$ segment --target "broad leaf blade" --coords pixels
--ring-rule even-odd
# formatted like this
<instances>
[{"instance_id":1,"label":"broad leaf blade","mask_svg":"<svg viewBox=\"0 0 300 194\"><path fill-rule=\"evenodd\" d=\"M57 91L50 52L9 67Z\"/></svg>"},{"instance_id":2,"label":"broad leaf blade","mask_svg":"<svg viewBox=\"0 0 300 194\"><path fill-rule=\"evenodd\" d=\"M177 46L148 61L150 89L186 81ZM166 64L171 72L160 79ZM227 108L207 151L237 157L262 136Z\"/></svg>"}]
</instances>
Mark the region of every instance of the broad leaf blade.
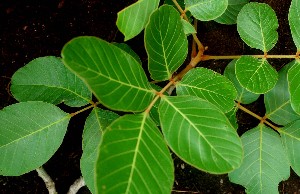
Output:
<instances>
[{"instance_id":1,"label":"broad leaf blade","mask_svg":"<svg viewBox=\"0 0 300 194\"><path fill-rule=\"evenodd\" d=\"M254 128L242 135L242 140L244 147L245 156L242 164L239 168L229 174L229 177L232 182L245 186L248 194L262 194L271 193L273 194L278 193L278 184L280 181L288 179L290 173L289 164L281 142L280 137L276 132L262 124Z\"/></svg>"},{"instance_id":2,"label":"broad leaf blade","mask_svg":"<svg viewBox=\"0 0 300 194\"><path fill-rule=\"evenodd\" d=\"M269 5L261 3L252 2L248 4L243 7L238 15L237 20L237 28L240 35L244 42L252 48L260 49L264 52L267 52L272 49L275 45L278 39L278 35L277 31L278 25L278 21L276 15L274 11Z\"/></svg>"},{"instance_id":3,"label":"broad leaf blade","mask_svg":"<svg viewBox=\"0 0 300 194\"><path fill-rule=\"evenodd\" d=\"M169 151L161 134L153 121L145 114L138 114L134 115L126 115L116 120L106 129L100 146L100 150L97 165L97 189L98 193L170 193L171 191L174 179L174 171L171 157Z\"/></svg>"},{"instance_id":4,"label":"broad leaf blade","mask_svg":"<svg viewBox=\"0 0 300 194\"><path fill-rule=\"evenodd\" d=\"M129 54L140 64L142 64L142 62L138 55L130 48L131 47L124 43L111 43L121 49Z\"/></svg>"},{"instance_id":5,"label":"broad leaf blade","mask_svg":"<svg viewBox=\"0 0 300 194\"><path fill-rule=\"evenodd\" d=\"M62 52L63 62L80 77L81 77L90 88L95 95L103 104L111 109L123 111L142 111L148 106L155 94L147 80L147 78L140 64L130 55L117 47L110 44L105 41L95 37L79 37L72 40L64 46Z\"/></svg>"},{"instance_id":6,"label":"broad leaf blade","mask_svg":"<svg viewBox=\"0 0 300 194\"><path fill-rule=\"evenodd\" d=\"M184 33L179 13L171 6L167 5L163 5L157 10L152 14L150 20L145 29L145 47L149 58L148 63L149 70L151 75L151 78L155 80L166 80L171 78L173 74L184 61L187 55L188 48L187 39Z\"/></svg>"},{"instance_id":7,"label":"broad leaf blade","mask_svg":"<svg viewBox=\"0 0 300 194\"><path fill-rule=\"evenodd\" d=\"M296 46L298 51L300 51L300 16L299 18L300 12L300 0L292 0L288 15L289 23L293 40Z\"/></svg>"},{"instance_id":8,"label":"broad leaf blade","mask_svg":"<svg viewBox=\"0 0 300 194\"><path fill-rule=\"evenodd\" d=\"M56 105L62 102L70 106L78 107L83 106L87 104L91 101L92 95L91 93L82 81L74 74L63 65L61 59L51 56L47 57L42 57L35 59L14 73L12 80L11 91L14 97L19 101L42 101L51 103Z\"/></svg>"},{"instance_id":9,"label":"broad leaf blade","mask_svg":"<svg viewBox=\"0 0 300 194\"><path fill-rule=\"evenodd\" d=\"M300 81L299 77L300 73L300 64L299 60L296 60L296 61L292 68L289 69L288 74L288 83L291 100L291 105L294 111L298 114L300 114Z\"/></svg>"},{"instance_id":10,"label":"broad leaf blade","mask_svg":"<svg viewBox=\"0 0 300 194\"><path fill-rule=\"evenodd\" d=\"M237 60L235 67L235 70L237 78L240 84L244 87L251 92L259 94L262 94L267 92L271 90L275 85L278 79L278 74L276 70L270 65L266 59L257 59L251 56L242 56L241 58Z\"/></svg>"},{"instance_id":11,"label":"broad leaf blade","mask_svg":"<svg viewBox=\"0 0 300 194\"><path fill-rule=\"evenodd\" d=\"M196 30L193 25L184 19L182 17L181 22L183 26L184 33L188 36L188 35L196 33Z\"/></svg>"},{"instance_id":12,"label":"broad leaf blade","mask_svg":"<svg viewBox=\"0 0 300 194\"><path fill-rule=\"evenodd\" d=\"M43 102L23 102L11 105L0 111L0 174L7 176L18 176L33 170L39 167L48 161L50 158L57 150L61 144L65 135L70 116L54 105Z\"/></svg>"},{"instance_id":13,"label":"broad leaf blade","mask_svg":"<svg viewBox=\"0 0 300 194\"><path fill-rule=\"evenodd\" d=\"M199 97L207 100L215 105L219 108L224 112L228 112L233 108L235 99L237 94L233 84L224 76L213 71L205 68L194 68L187 73L180 82L176 83L176 91L178 95L190 95Z\"/></svg>"},{"instance_id":14,"label":"broad leaf blade","mask_svg":"<svg viewBox=\"0 0 300 194\"><path fill-rule=\"evenodd\" d=\"M98 156L98 150L103 132L108 125L120 116L112 112L100 109L101 108L95 108L90 114L86 120L84 128L83 137L83 144L82 148L83 152L80 162L80 167L82 175L86 184L92 193L96 193L95 179L96 169L96 164Z\"/></svg>"},{"instance_id":15,"label":"broad leaf blade","mask_svg":"<svg viewBox=\"0 0 300 194\"><path fill-rule=\"evenodd\" d=\"M137 35L142 31L149 20L149 18L152 12L157 8L159 4L159 0L140 0L135 3L119 12L118 11L118 15L117 22L116 23L119 30L123 33L125 37L125 41L131 39Z\"/></svg>"},{"instance_id":16,"label":"broad leaf blade","mask_svg":"<svg viewBox=\"0 0 300 194\"><path fill-rule=\"evenodd\" d=\"M243 153L241 142L235 130L230 123L223 112L214 105L209 102L194 96L186 96L168 97L164 96L159 107L159 111L162 131L169 146L179 157L189 164L199 169L210 173L219 174L230 172L241 164Z\"/></svg>"},{"instance_id":17,"label":"broad leaf blade","mask_svg":"<svg viewBox=\"0 0 300 194\"><path fill-rule=\"evenodd\" d=\"M186 7L185 8L186 10L190 11L195 18L202 21L206 21L213 20L217 18L222 15L225 11L228 5L228 0L200 0L202 1L196 0L185 0Z\"/></svg>"}]
</instances>

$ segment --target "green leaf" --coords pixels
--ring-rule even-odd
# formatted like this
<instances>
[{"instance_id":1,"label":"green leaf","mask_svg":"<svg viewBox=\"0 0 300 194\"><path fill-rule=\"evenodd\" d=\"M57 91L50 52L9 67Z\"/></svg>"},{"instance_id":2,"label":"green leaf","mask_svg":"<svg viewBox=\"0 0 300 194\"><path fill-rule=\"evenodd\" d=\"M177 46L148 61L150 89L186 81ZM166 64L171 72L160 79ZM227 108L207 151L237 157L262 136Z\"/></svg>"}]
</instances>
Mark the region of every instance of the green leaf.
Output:
<instances>
[{"instance_id":1,"label":"green leaf","mask_svg":"<svg viewBox=\"0 0 300 194\"><path fill-rule=\"evenodd\" d=\"M193 34L197 32L196 31L193 25L184 19L182 17L181 21L183 26L184 33L187 35Z\"/></svg>"},{"instance_id":2,"label":"green leaf","mask_svg":"<svg viewBox=\"0 0 300 194\"><path fill-rule=\"evenodd\" d=\"M219 174L230 172L241 165L243 153L241 142L235 130L230 123L224 113L211 103L207 101L194 96L176 96L171 97L163 96L159 108L161 126L164 136L170 148L183 160L187 163L199 169L210 173Z\"/></svg>"},{"instance_id":3,"label":"green leaf","mask_svg":"<svg viewBox=\"0 0 300 194\"><path fill-rule=\"evenodd\" d=\"M119 12L118 11L118 15L117 22L116 23L119 30L123 33L125 37L125 41L131 39L140 33L148 22L151 14L157 8L159 4L159 0L140 0L125 8Z\"/></svg>"},{"instance_id":4,"label":"green leaf","mask_svg":"<svg viewBox=\"0 0 300 194\"><path fill-rule=\"evenodd\" d=\"M123 43L111 43L121 49L129 54L140 64L142 64L142 62L139 57L127 44Z\"/></svg>"},{"instance_id":5,"label":"green leaf","mask_svg":"<svg viewBox=\"0 0 300 194\"><path fill-rule=\"evenodd\" d=\"M22 102L20 103L14 104L7 107L0 111L0 174L6 176L18 176L33 170L39 167L48 161L53 154L57 151L62 142L67 129L70 116L54 105L43 102Z\"/></svg>"},{"instance_id":6,"label":"green leaf","mask_svg":"<svg viewBox=\"0 0 300 194\"><path fill-rule=\"evenodd\" d=\"M82 148L83 152L80 162L80 167L82 175L86 184L92 193L96 193L95 178L95 174L96 168L95 170L98 154L98 149L100 144L101 136L102 138L102 133L106 128L109 125L116 119L120 116L112 112L98 108L94 108L86 120L84 128L83 137L83 144Z\"/></svg>"},{"instance_id":7,"label":"green leaf","mask_svg":"<svg viewBox=\"0 0 300 194\"><path fill-rule=\"evenodd\" d=\"M178 4L179 4L182 9L186 8L185 7L185 3L184 0L176 0ZM164 3L165 4L171 5L175 7L176 7L173 1L174 0L165 0Z\"/></svg>"},{"instance_id":8,"label":"green leaf","mask_svg":"<svg viewBox=\"0 0 300 194\"><path fill-rule=\"evenodd\" d=\"M115 46L105 41L95 37L84 36L75 38L66 44L62 51L63 62L80 77L81 77L90 88L97 98L106 106L111 109L123 111L143 111L149 104L155 95L155 91L151 87L141 66L132 56Z\"/></svg>"},{"instance_id":9,"label":"green leaf","mask_svg":"<svg viewBox=\"0 0 300 194\"><path fill-rule=\"evenodd\" d=\"M300 120L298 120L293 123L279 130L280 134L282 138L281 139L287 153L290 164L292 168L297 174L299 177L300 175L300 154L299 156L300 150Z\"/></svg>"},{"instance_id":10,"label":"green leaf","mask_svg":"<svg viewBox=\"0 0 300 194\"><path fill-rule=\"evenodd\" d=\"M227 78L220 74L211 70L204 68L194 68L187 73L180 82L176 83L176 91L178 95L190 95L199 97L208 101L214 104L224 112L228 112L232 109L234 105L234 101L236 97L237 93L234 86Z\"/></svg>"},{"instance_id":11,"label":"green leaf","mask_svg":"<svg viewBox=\"0 0 300 194\"><path fill-rule=\"evenodd\" d=\"M246 192L249 194L264 194L268 193L273 194L278 193L278 184L280 181L288 179L290 172L289 164L281 142L280 137L276 132L262 124L243 134L241 138L243 143L245 155L243 161L242 165L237 169L229 174L230 181L234 183L242 185L246 188Z\"/></svg>"},{"instance_id":12,"label":"green leaf","mask_svg":"<svg viewBox=\"0 0 300 194\"><path fill-rule=\"evenodd\" d=\"M97 189L98 193L113 193L171 193L171 191L174 179L174 172L172 159L169 151L161 133L149 116L145 114L137 114L135 115L126 115L121 117L112 123L105 131L103 135L103 139L100 146L100 150L97 165Z\"/></svg>"},{"instance_id":13,"label":"green leaf","mask_svg":"<svg viewBox=\"0 0 300 194\"><path fill-rule=\"evenodd\" d=\"M243 6L249 2L249 0L228 0L228 6L226 10L221 16L214 20L215 21L222 24L226 24L230 25L232 24L236 24L237 17L239 13Z\"/></svg>"},{"instance_id":14,"label":"green leaf","mask_svg":"<svg viewBox=\"0 0 300 194\"><path fill-rule=\"evenodd\" d=\"M261 3L251 2L243 7L238 15L237 20L237 28L240 35L244 42L252 48L260 49L264 52L267 52L272 49L275 45L278 39L278 35L277 30L278 26L278 22L275 11L268 5Z\"/></svg>"},{"instance_id":15,"label":"green leaf","mask_svg":"<svg viewBox=\"0 0 300 194\"><path fill-rule=\"evenodd\" d=\"M231 124L234 128L236 130L238 129L238 125L237 118L236 114L238 110L238 109L236 106L232 108L229 112L225 113L225 114L230 122Z\"/></svg>"},{"instance_id":16,"label":"green leaf","mask_svg":"<svg viewBox=\"0 0 300 194\"><path fill-rule=\"evenodd\" d=\"M247 90L243 87L241 85L237 79L235 71L235 66L237 59L233 60L226 66L224 73L224 76L228 78L234 85L237 91L237 97L235 100L243 104L249 104L255 101L259 98L260 95L258 94L253 93Z\"/></svg>"},{"instance_id":17,"label":"green leaf","mask_svg":"<svg viewBox=\"0 0 300 194\"><path fill-rule=\"evenodd\" d=\"M187 55L188 49L188 45L186 36L184 33L179 13L171 6L167 5L163 5L157 10L152 14L150 20L145 29L145 47L149 58L148 63L150 73L152 79L160 81L170 79L172 75L184 61Z\"/></svg>"},{"instance_id":18,"label":"green leaf","mask_svg":"<svg viewBox=\"0 0 300 194\"><path fill-rule=\"evenodd\" d=\"M206 21L213 20L217 18L222 15L225 11L228 5L228 0L185 0L186 7L185 8L185 9L190 11L195 18L202 21Z\"/></svg>"},{"instance_id":19,"label":"green leaf","mask_svg":"<svg viewBox=\"0 0 300 194\"><path fill-rule=\"evenodd\" d=\"M70 106L77 107L83 106L87 104L91 101L92 95L91 93L82 81L78 77L65 67L60 59L52 56L42 57L35 59L14 73L12 80L11 91L14 97L19 101L42 101L51 103L56 105L62 102Z\"/></svg>"},{"instance_id":20,"label":"green leaf","mask_svg":"<svg viewBox=\"0 0 300 194\"><path fill-rule=\"evenodd\" d=\"M300 1L298 0L292 0L291 3L291 5L289 11L288 18L290 27L293 40L296 46L298 51L300 51L300 16L299 18L300 12Z\"/></svg>"},{"instance_id":21,"label":"green leaf","mask_svg":"<svg viewBox=\"0 0 300 194\"><path fill-rule=\"evenodd\" d=\"M285 125L290 123L295 120L300 119L300 115L296 114L294 110L292 109L290 101L290 96L288 88L287 73L290 68L295 62L294 61L286 65L278 72L279 74L278 82L277 83L273 89L264 95L264 99L266 110L266 116L275 123L279 125Z\"/></svg>"},{"instance_id":22,"label":"green leaf","mask_svg":"<svg viewBox=\"0 0 300 194\"><path fill-rule=\"evenodd\" d=\"M278 74L276 70L270 65L266 59L258 59L251 56L242 56L241 58L237 60L235 67L235 70L237 79L241 85L251 92L259 94L262 94L267 92L271 90L275 85L278 79Z\"/></svg>"},{"instance_id":23,"label":"green leaf","mask_svg":"<svg viewBox=\"0 0 300 194\"><path fill-rule=\"evenodd\" d=\"M291 100L291 105L294 111L298 114L300 114L300 81L299 77L300 69L300 64L299 60L296 60L296 61L292 68L289 69L288 74L288 83Z\"/></svg>"}]
</instances>

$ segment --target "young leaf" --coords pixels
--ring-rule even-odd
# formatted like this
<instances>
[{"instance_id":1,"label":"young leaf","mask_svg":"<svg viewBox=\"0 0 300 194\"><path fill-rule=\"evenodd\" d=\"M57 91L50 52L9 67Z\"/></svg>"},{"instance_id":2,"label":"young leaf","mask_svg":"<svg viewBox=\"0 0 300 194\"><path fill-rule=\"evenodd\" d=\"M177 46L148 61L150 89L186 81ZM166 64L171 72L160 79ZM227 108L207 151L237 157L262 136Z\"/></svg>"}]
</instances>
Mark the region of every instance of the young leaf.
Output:
<instances>
[{"instance_id":1,"label":"young leaf","mask_svg":"<svg viewBox=\"0 0 300 194\"><path fill-rule=\"evenodd\" d=\"M288 74L288 86L290 94L291 99L291 105L294 111L298 114L300 114L300 81L299 77L300 69L300 64L299 60L296 60L295 64L289 69Z\"/></svg>"},{"instance_id":2,"label":"young leaf","mask_svg":"<svg viewBox=\"0 0 300 194\"><path fill-rule=\"evenodd\" d=\"M123 43L111 43L121 49L129 54L140 64L142 64L142 62L140 58L127 44Z\"/></svg>"},{"instance_id":3,"label":"young leaf","mask_svg":"<svg viewBox=\"0 0 300 194\"><path fill-rule=\"evenodd\" d=\"M234 85L237 91L237 97L238 98L234 99L241 103L245 104L249 104L255 101L259 98L260 95L258 94L253 93L247 90L243 87L241 85L237 79L236 76L235 70L235 66L237 59L233 60L226 66L224 73L224 76L228 78Z\"/></svg>"},{"instance_id":4,"label":"young leaf","mask_svg":"<svg viewBox=\"0 0 300 194\"><path fill-rule=\"evenodd\" d=\"M189 11L190 11L195 18L202 21L206 21L213 20L217 18L222 15L225 11L228 5L228 0L200 0L202 1L194 0L185 0L186 7L184 8Z\"/></svg>"},{"instance_id":5,"label":"young leaf","mask_svg":"<svg viewBox=\"0 0 300 194\"><path fill-rule=\"evenodd\" d=\"M161 100L159 111L162 131L169 146L179 157L189 164L199 169L210 173L219 174L230 172L241 164L243 153L241 142L235 130L230 123L224 113L211 103L207 101L194 96L182 96L170 97L164 96Z\"/></svg>"},{"instance_id":6,"label":"young leaf","mask_svg":"<svg viewBox=\"0 0 300 194\"><path fill-rule=\"evenodd\" d=\"M278 193L278 184L280 181L288 179L290 170L288 161L281 142L280 137L276 132L262 124L243 134L241 138L243 143L245 155L243 161L242 165L237 169L229 174L230 181L234 183L242 185L245 187L248 194L262 194L271 193L273 194Z\"/></svg>"},{"instance_id":7,"label":"young leaf","mask_svg":"<svg viewBox=\"0 0 300 194\"><path fill-rule=\"evenodd\" d=\"M291 5L289 11L288 18L290 27L293 40L296 46L298 51L300 51L300 16L299 18L300 12L300 0L292 0Z\"/></svg>"},{"instance_id":8,"label":"young leaf","mask_svg":"<svg viewBox=\"0 0 300 194\"><path fill-rule=\"evenodd\" d=\"M266 59L257 59L251 56L242 56L241 58L237 60L235 67L235 70L237 79L241 85L251 92L259 94L262 94L267 92L271 90L275 85L278 79L278 74L276 70L270 65Z\"/></svg>"},{"instance_id":9,"label":"young leaf","mask_svg":"<svg viewBox=\"0 0 300 194\"><path fill-rule=\"evenodd\" d=\"M48 161L50 158L57 150L61 144L67 129L68 121L69 123L70 116L54 105L43 102L23 102L15 104L6 107L0 111L0 169L0 174L6 176L18 176L33 170L39 167Z\"/></svg>"},{"instance_id":10,"label":"young leaf","mask_svg":"<svg viewBox=\"0 0 300 194\"><path fill-rule=\"evenodd\" d=\"M116 23L119 30L123 33L125 37L125 41L131 39L137 35L142 31L149 20L149 18L153 11L157 8L159 4L159 0L139 0L133 4L119 12L118 11L118 15L117 22Z\"/></svg>"},{"instance_id":11,"label":"young leaf","mask_svg":"<svg viewBox=\"0 0 300 194\"><path fill-rule=\"evenodd\" d=\"M132 56L115 46L95 37L84 36L75 38L65 45L62 51L63 62L80 77L81 77L90 88L95 95L103 104L111 109L123 111L142 111L148 106L155 94L154 90L151 87L147 80L147 78L141 66Z\"/></svg>"},{"instance_id":12,"label":"young leaf","mask_svg":"<svg viewBox=\"0 0 300 194\"><path fill-rule=\"evenodd\" d=\"M118 115L112 112L100 109L101 108L95 108L90 114L86 120L84 128L83 137L83 144L82 148L83 152L80 162L80 167L82 175L86 184L92 193L96 193L95 180L95 168L97 160L98 154L98 150L103 130L113 121L119 117Z\"/></svg>"},{"instance_id":13,"label":"young leaf","mask_svg":"<svg viewBox=\"0 0 300 194\"><path fill-rule=\"evenodd\" d=\"M232 109L234 105L234 101L236 97L237 93L234 86L227 78L220 74L211 70L204 68L194 68L187 73L180 82L176 83L176 91L178 95L191 95L199 97L207 100L215 105L219 108L224 112L228 112Z\"/></svg>"},{"instance_id":14,"label":"young leaf","mask_svg":"<svg viewBox=\"0 0 300 194\"><path fill-rule=\"evenodd\" d=\"M35 59L14 73L12 80L11 91L14 97L19 101L42 101L51 103L56 105L62 102L70 106L77 107L83 106L89 103L92 97L91 93L82 81L78 77L65 67L60 59L53 56L49 56L47 57L42 57Z\"/></svg>"},{"instance_id":15,"label":"young leaf","mask_svg":"<svg viewBox=\"0 0 300 194\"><path fill-rule=\"evenodd\" d=\"M173 74L184 61L187 55L188 47L186 35L184 33L179 13L171 6L167 5L163 5L157 10L152 14L150 20L145 29L145 46L149 59L148 64L150 73L152 79L157 80L166 80L171 78Z\"/></svg>"},{"instance_id":16,"label":"young leaf","mask_svg":"<svg viewBox=\"0 0 300 194\"><path fill-rule=\"evenodd\" d=\"M252 48L260 49L264 52L267 52L273 48L276 43L278 39L278 35L277 31L278 25L278 21L276 15L274 11L269 5L261 3L251 2L243 7L238 15L237 20L237 28L240 35L244 42Z\"/></svg>"},{"instance_id":17,"label":"young leaf","mask_svg":"<svg viewBox=\"0 0 300 194\"><path fill-rule=\"evenodd\" d=\"M298 120L293 123L285 127L280 130L279 131L282 138L281 139L284 146L290 162L291 166L298 176L300 176L300 154L299 156L300 150L300 120Z\"/></svg>"},{"instance_id":18,"label":"young leaf","mask_svg":"<svg viewBox=\"0 0 300 194\"><path fill-rule=\"evenodd\" d=\"M279 73L279 78L277 83L273 89L265 94L264 96L264 100L266 109L266 116L271 120L277 124L281 125L285 125L290 123L298 119L300 119L300 115L296 114L294 110L292 109L290 101L290 96L288 88L287 73L290 68L294 63L295 62L291 62L283 67L278 73Z\"/></svg>"},{"instance_id":19,"label":"young leaf","mask_svg":"<svg viewBox=\"0 0 300 194\"><path fill-rule=\"evenodd\" d=\"M214 20L215 21L222 24L226 24L230 25L232 24L236 24L237 17L239 13L243 6L249 2L249 0L228 0L228 6L226 10L221 16Z\"/></svg>"},{"instance_id":20,"label":"young leaf","mask_svg":"<svg viewBox=\"0 0 300 194\"><path fill-rule=\"evenodd\" d=\"M171 191L174 179L174 170L171 156L163 137L154 123L147 114L137 114L135 115L126 115L121 117L115 121L105 130L100 147L96 170L97 184L97 189L98 193L113 193L171 193Z\"/></svg>"}]
</instances>

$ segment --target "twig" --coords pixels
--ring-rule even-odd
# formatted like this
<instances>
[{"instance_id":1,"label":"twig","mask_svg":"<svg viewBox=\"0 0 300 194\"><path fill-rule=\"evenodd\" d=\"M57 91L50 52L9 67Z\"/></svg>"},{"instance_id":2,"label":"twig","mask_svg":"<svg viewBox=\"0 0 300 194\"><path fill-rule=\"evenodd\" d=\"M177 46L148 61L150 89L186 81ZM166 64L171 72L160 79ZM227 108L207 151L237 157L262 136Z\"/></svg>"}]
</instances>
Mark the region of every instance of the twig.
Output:
<instances>
[{"instance_id":1,"label":"twig","mask_svg":"<svg viewBox=\"0 0 300 194\"><path fill-rule=\"evenodd\" d=\"M83 177L78 178L72 185L71 185L67 194L76 194L82 187L86 185L84 181Z\"/></svg>"},{"instance_id":2,"label":"twig","mask_svg":"<svg viewBox=\"0 0 300 194\"><path fill-rule=\"evenodd\" d=\"M38 174L38 176L40 176L42 178L46 185L46 187L48 190L49 194L57 194L56 187L55 189L55 184L54 182L44 169L43 167L40 167L37 169L36 170Z\"/></svg>"}]
</instances>

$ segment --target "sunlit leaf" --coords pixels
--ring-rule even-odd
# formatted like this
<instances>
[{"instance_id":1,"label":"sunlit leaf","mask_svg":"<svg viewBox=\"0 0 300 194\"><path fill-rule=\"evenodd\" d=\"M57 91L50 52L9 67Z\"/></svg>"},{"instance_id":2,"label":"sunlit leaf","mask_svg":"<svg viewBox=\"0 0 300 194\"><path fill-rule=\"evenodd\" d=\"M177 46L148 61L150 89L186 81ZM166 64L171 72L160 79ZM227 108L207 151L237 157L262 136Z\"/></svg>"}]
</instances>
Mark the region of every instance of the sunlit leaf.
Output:
<instances>
[{"instance_id":1,"label":"sunlit leaf","mask_svg":"<svg viewBox=\"0 0 300 194\"><path fill-rule=\"evenodd\" d=\"M300 114L300 78L299 80L300 72L300 63L298 59L293 66L293 67L290 68L288 72L288 83L291 100L291 105L293 109L296 113Z\"/></svg>"},{"instance_id":2,"label":"sunlit leaf","mask_svg":"<svg viewBox=\"0 0 300 194\"><path fill-rule=\"evenodd\" d=\"M299 18L300 12L300 0L292 0L291 3L291 5L289 11L288 18L290 27L293 40L299 52L300 50L300 16Z\"/></svg>"},{"instance_id":3,"label":"sunlit leaf","mask_svg":"<svg viewBox=\"0 0 300 194\"><path fill-rule=\"evenodd\" d=\"M171 78L173 74L184 61L187 55L188 47L186 35L184 34L183 27L181 21L180 14L171 6L167 5L163 5L151 15L150 21L147 25L145 29L145 47L149 58L148 63L150 73L152 79L157 80L166 80Z\"/></svg>"},{"instance_id":4,"label":"sunlit leaf","mask_svg":"<svg viewBox=\"0 0 300 194\"><path fill-rule=\"evenodd\" d=\"M105 131L103 135L103 139L100 146L99 157L97 163L97 189L98 193L113 193L171 193L171 191L174 179L174 172L172 159L163 137L159 130L147 114L137 114L135 115L126 115L113 122Z\"/></svg>"},{"instance_id":5,"label":"sunlit leaf","mask_svg":"<svg viewBox=\"0 0 300 194\"><path fill-rule=\"evenodd\" d=\"M130 48L131 47L124 43L113 43L113 45L114 45L121 49L129 54L140 64L142 64L142 62L138 55Z\"/></svg>"},{"instance_id":6,"label":"sunlit leaf","mask_svg":"<svg viewBox=\"0 0 300 194\"><path fill-rule=\"evenodd\" d=\"M142 31L149 20L150 16L155 9L157 9L157 8L159 4L159 0L138 0L138 1L131 5L118 12L118 16L117 21L116 23L119 30L123 33L125 37L125 41L131 39L137 35Z\"/></svg>"},{"instance_id":7,"label":"sunlit leaf","mask_svg":"<svg viewBox=\"0 0 300 194\"><path fill-rule=\"evenodd\" d=\"M54 104L58 104L62 102L70 106L79 107L88 104L92 97L91 93L82 81L74 74L64 66L60 59L52 56L42 57L35 59L14 73L12 80L11 91L14 97L19 101L41 101L48 102Z\"/></svg>"},{"instance_id":8,"label":"sunlit leaf","mask_svg":"<svg viewBox=\"0 0 300 194\"><path fill-rule=\"evenodd\" d=\"M159 107L159 111L162 131L167 142L171 149L183 160L189 164L199 169L210 173L219 174L230 172L241 164L243 153L241 142L235 130L232 126L223 112L214 105L207 101L194 96L173 96L171 97L163 96Z\"/></svg>"},{"instance_id":9,"label":"sunlit leaf","mask_svg":"<svg viewBox=\"0 0 300 194\"><path fill-rule=\"evenodd\" d=\"M11 105L0 111L0 174L7 176L18 176L33 170L39 167L48 161L53 154L57 151L62 142L67 129L70 116L55 106L51 104L43 102L22 102L20 103Z\"/></svg>"},{"instance_id":10,"label":"sunlit leaf","mask_svg":"<svg viewBox=\"0 0 300 194\"><path fill-rule=\"evenodd\" d=\"M248 45L253 48L259 49L265 52L267 52L273 48L276 43L278 39L278 35L277 30L278 26L278 22L275 11L268 5L261 3L251 2L243 7L238 15L237 20L237 28L240 35L244 42Z\"/></svg>"},{"instance_id":11,"label":"sunlit leaf","mask_svg":"<svg viewBox=\"0 0 300 194\"><path fill-rule=\"evenodd\" d=\"M84 36L82 37L75 38L65 45L62 51L63 62L80 77L81 77L90 88L95 95L103 104L111 109L123 111L142 111L148 106L155 94L155 93L148 82L147 78L141 66L131 55L115 46L95 37Z\"/></svg>"},{"instance_id":12,"label":"sunlit leaf","mask_svg":"<svg viewBox=\"0 0 300 194\"><path fill-rule=\"evenodd\" d=\"M229 174L230 181L245 186L247 194L264 194L268 193L273 194L278 193L278 183L289 178L290 172L289 163L279 136L276 132L262 124L243 134L241 138L243 143L245 156L244 157L242 165L237 169Z\"/></svg>"}]
</instances>

